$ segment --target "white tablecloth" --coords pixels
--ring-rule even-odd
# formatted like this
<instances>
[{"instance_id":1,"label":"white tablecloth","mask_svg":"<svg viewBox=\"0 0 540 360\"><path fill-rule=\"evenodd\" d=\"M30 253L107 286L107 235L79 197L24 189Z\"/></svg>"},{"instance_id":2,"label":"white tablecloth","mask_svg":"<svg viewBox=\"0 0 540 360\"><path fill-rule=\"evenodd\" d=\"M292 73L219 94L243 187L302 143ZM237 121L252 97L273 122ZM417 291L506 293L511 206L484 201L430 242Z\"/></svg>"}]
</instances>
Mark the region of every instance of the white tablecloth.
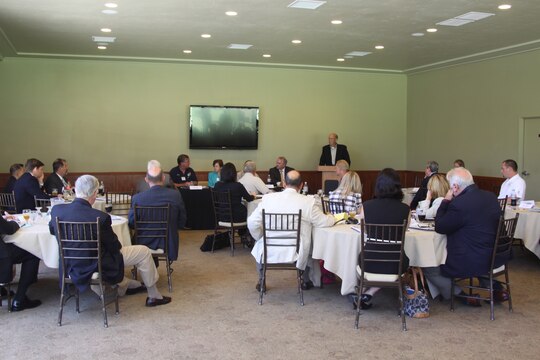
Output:
<instances>
[{"instance_id":1,"label":"white tablecloth","mask_svg":"<svg viewBox=\"0 0 540 360\"><path fill-rule=\"evenodd\" d=\"M313 241L313 248L312 257L315 259L321 259L325 261L324 267L337 275L342 279L341 294L344 295L354 292L354 288L357 284L356 268L360 251L360 242L361 234L351 228L351 225L343 224L328 228L314 228L312 233ZM437 266L445 262L446 256L446 235L437 234L433 231L410 230L406 232L405 248L405 252L409 258L411 266L418 266L422 267Z\"/></svg>"},{"instance_id":2,"label":"white tablecloth","mask_svg":"<svg viewBox=\"0 0 540 360\"><path fill-rule=\"evenodd\" d=\"M50 234L47 218L40 218L33 224L19 229L15 234L3 236L6 243L11 243L31 253L41 259L48 268L58 268L59 261L58 244L55 236ZM124 246L131 245L131 238L126 218L113 216L112 227L120 242Z\"/></svg>"},{"instance_id":3,"label":"white tablecloth","mask_svg":"<svg viewBox=\"0 0 540 360\"><path fill-rule=\"evenodd\" d=\"M515 210L507 206L505 216L506 218L510 218L514 217L516 213L519 213L519 217L516 228L515 237L523 240L525 247L532 252L538 257L540 258L540 212L521 209ZM540 202L536 202L536 208L540 207Z\"/></svg>"},{"instance_id":4,"label":"white tablecloth","mask_svg":"<svg viewBox=\"0 0 540 360\"><path fill-rule=\"evenodd\" d=\"M403 188L402 191L404 195L402 202L408 205L410 205L418 189L417 187L413 188Z\"/></svg>"}]
</instances>

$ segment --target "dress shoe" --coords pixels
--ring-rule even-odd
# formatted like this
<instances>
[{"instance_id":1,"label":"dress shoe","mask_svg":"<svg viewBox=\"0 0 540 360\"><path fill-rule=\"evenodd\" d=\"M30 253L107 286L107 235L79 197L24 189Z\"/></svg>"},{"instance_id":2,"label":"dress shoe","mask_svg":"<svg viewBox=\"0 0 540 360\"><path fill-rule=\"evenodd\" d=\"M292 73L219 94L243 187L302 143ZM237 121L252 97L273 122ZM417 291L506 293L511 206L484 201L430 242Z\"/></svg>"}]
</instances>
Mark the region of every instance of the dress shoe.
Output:
<instances>
[{"instance_id":1,"label":"dress shoe","mask_svg":"<svg viewBox=\"0 0 540 360\"><path fill-rule=\"evenodd\" d=\"M163 296L163 298L161 299L159 299L147 297L146 302L146 306L149 307L153 307L167 304L171 302L171 297Z\"/></svg>"},{"instance_id":2,"label":"dress shoe","mask_svg":"<svg viewBox=\"0 0 540 360\"><path fill-rule=\"evenodd\" d=\"M509 293L505 290L494 290L494 294L493 295L494 301L501 302L508 301L510 296L509 297Z\"/></svg>"},{"instance_id":3,"label":"dress shoe","mask_svg":"<svg viewBox=\"0 0 540 360\"><path fill-rule=\"evenodd\" d=\"M144 292L147 290L145 286L143 285L140 286L135 288L128 288L125 293L127 295L132 295L137 294L143 292Z\"/></svg>"},{"instance_id":4,"label":"dress shoe","mask_svg":"<svg viewBox=\"0 0 540 360\"><path fill-rule=\"evenodd\" d=\"M308 281L306 282L302 282L301 286L302 290L309 290L314 287L314 285L312 281Z\"/></svg>"},{"instance_id":5,"label":"dress shoe","mask_svg":"<svg viewBox=\"0 0 540 360\"><path fill-rule=\"evenodd\" d=\"M16 312L26 310L24 309L29 309L34 308L40 305L41 305L41 301L36 299L37 300L32 300L27 297L25 297L25 299L21 301L17 300L14 300L12 304L12 311Z\"/></svg>"},{"instance_id":6,"label":"dress shoe","mask_svg":"<svg viewBox=\"0 0 540 360\"><path fill-rule=\"evenodd\" d=\"M258 293L259 292L261 291L260 285L260 283L259 281L256 285L256 289ZM264 282L263 288L263 292L266 292L266 286Z\"/></svg>"},{"instance_id":7,"label":"dress shoe","mask_svg":"<svg viewBox=\"0 0 540 360\"><path fill-rule=\"evenodd\" d=\"M372 295L364 294L362 294L360 300L360 307L362 310L366 310L371 308L373 304L371 303ZM357 309L358 297L356 294L351 294L351 299L353 303L353 309L355 310Z\"/></svg>"},{"instance_id":8,"label":"dress shoe","mask_svg":"<svg viewBox=\"0 0 540 360\"><path fill-rule=\"evenodd\" d=\"M471 296L473 297L465 298L467 297L462 297L461 300L463 304L474 307L480 307L481 305L481 301L479 298L479 294L475 294L469 295L463 292L462 292L458 295L465 296Z\"/></svg>"}]
</instances>

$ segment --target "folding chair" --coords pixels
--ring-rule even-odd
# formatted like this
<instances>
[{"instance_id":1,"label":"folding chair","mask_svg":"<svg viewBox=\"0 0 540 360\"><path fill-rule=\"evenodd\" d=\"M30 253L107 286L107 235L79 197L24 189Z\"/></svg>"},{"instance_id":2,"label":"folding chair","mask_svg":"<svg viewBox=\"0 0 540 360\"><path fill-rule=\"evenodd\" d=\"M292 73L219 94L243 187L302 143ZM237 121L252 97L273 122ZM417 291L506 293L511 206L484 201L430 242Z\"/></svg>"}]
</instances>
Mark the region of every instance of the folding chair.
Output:
<instances>
[{"instance_id":1,"label":"folding chair","mask_svg":"<svg viewBox=\"0 0 540 360\"><path fill-rule=\"evenodd\" d=\"M344 200L334 200L324 199L323 197L322 201L323 211L326 214L338 214L346 212L345 207Z\"/></svg>"},{"instance_id":2,"label":"folding chair","mask_svg":"<svg viewBox=\"0 0 540 360\"><path fill-rule=\"evenodd\" d=\"M15 199L14 192L10 192L12 193L0 193L0 209L1 211L5 211L11 214L15 214L17 213L17 209Z\"/></svg>"},{"instance_id":3,"label":"folding chair","mask_svg":"<svg viewBox=\"0 0 540 360\"><path fill-rule=\"evenodd\" d=\"M239 230L245 229L247 232L247 222L241 222L237 223L233 222L233 215L230 195L230 191L222 192L211 189L215 218L215 225L214 238L212 244L212 251L213 253L216 237L220 229L224 229L228 231L229 235L231 251L231 256L234 256L235 244L235 233L240 236L243 243L246 244L247 240L248 239L242 240L242 235L240 235Z\"/></svg>"},{"instance_id":4,"label":"folding chair","mask_svg":"<svg viewBox=\"0 0 540 360\"><path fill-rule=\"evenodd\" d=\"M112 205L112 209L111 213L115 215L120 216L127 217L131 206L131 202L132 194L123 192L107 192L105 195L106 200L106 204Z\"/></svg>"}]
</instances>

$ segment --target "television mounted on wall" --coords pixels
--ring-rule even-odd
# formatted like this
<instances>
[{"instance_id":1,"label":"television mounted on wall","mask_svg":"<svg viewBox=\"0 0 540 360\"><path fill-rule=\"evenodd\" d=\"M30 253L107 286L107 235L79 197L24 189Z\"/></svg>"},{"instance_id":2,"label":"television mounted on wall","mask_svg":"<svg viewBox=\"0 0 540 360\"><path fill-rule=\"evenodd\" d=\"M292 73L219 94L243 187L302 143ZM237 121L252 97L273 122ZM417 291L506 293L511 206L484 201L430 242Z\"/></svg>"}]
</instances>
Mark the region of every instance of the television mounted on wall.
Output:
<instances>
[{"instance_id":1,"label":"television mounted on wall","mask_svg":"<svg viewBox=\"0 0 540 360\"><path fill-rule=\"evenodd\" d=\"M190 138L189 149L258 149L258 143L259 107L237 106L190 105Z\"/></svg>"}]
</instances>

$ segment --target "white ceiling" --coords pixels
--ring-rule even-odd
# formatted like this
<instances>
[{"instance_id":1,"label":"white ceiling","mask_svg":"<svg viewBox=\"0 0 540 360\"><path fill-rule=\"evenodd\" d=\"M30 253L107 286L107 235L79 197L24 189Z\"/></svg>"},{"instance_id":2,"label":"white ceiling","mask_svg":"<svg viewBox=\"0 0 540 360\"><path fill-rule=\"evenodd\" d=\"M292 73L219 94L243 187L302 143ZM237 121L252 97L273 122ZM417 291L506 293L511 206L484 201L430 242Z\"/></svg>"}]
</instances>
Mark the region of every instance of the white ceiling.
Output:
<instances>
[{"instance_id":1,"label":"white ceiling","mask_svg":"<svg viewBox=\"0 0 540 360\"><path fill-rule=\"evenodd\" d=\"M540 48L540 0L329 0L316 10L293 9L286 7L294 0L117 0L117 15L102 14L106 1L84 0L0 0L0 56L5 57L46 57L114 59L211 63L253 64L263 66L281 66L398 72L411 72L494 56ZM488 12L496 15L460 27L438 26L438 22L464 14L471 11ZM98 50L91 36L114 36L117 40L105 50ZM350 51L369 51L370 55L337 61ZM230 43L253 44L249 50L234 50L226 48ZM511 10L498 10L497 5L512 4ZM331 25L330 20L342 19L343 25ZM104 27L112 28L111 34L104 34L99 30ZM225 16L230 9L239 13L236 17ZM438 28L437 33L426 33L426 28ZM294 39L301 39L303 44L295 45L290 42ZM416 32L425 32L423 37L410 36ZM210 39L200 38L203 33L212 34ZM375 50L375 45L385 45L384 50ZM192 54L183 54L184 49L192 49ZM262 54L271 54L271 58L263 58Z\"/></svg>"}]
</instances>

